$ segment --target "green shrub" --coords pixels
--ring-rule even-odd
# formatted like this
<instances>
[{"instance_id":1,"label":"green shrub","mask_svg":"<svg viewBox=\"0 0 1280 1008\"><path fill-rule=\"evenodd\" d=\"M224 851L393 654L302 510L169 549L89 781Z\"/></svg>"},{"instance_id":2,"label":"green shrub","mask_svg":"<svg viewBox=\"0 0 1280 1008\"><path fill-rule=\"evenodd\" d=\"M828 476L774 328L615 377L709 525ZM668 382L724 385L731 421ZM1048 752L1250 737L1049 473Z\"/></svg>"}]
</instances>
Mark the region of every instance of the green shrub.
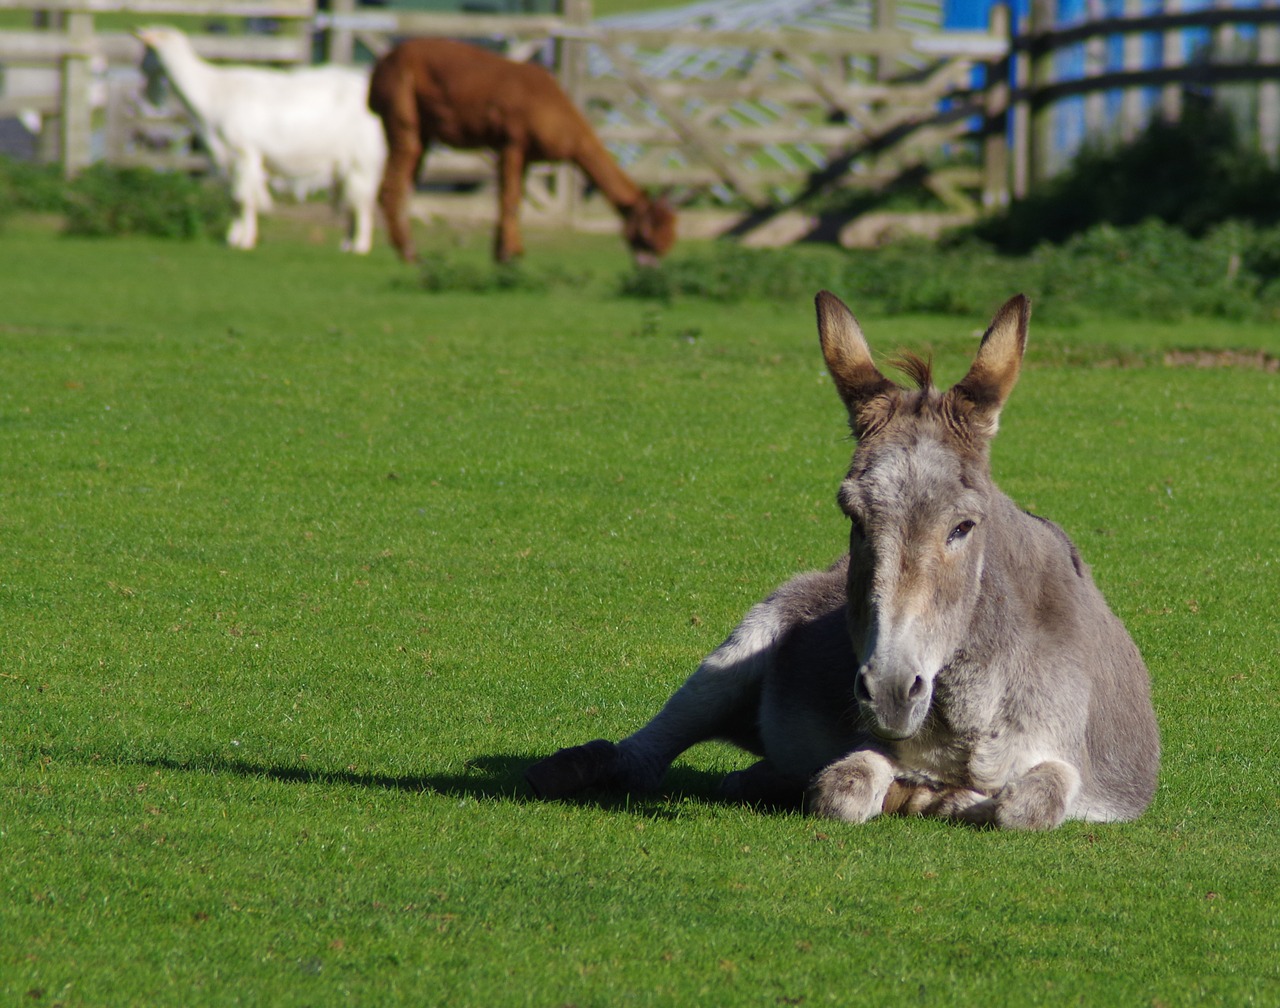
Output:
<instances>
[{"instance_id":1,"label":"green shrub","mask_svg":"<svg viewBox=\"0 0 1280 1008\"><path fill-rule=\"evenodd\" d=\"M1243 319L1280 319L1280 230L1227 222L1197 239L1162 221L1149 219L1131 228L1099 225L1058 245L1043 244L1028 256L1008 256L971 237L941 245L920 241L904 242L873 250L796 249L756 250L733 246L671 260L656 270L638 271L621 279L621 295L669 302L680 296L726 301L806 299L822 288L829 288L870 314L934 313L982 316L1015 291L1025 291L1059 322L1077 322L1100 316L1162 320L1196 317Z\"/></svg>"},{"instance_id":2,"label":"green shrub","mask_svg":"<svg viewBox=\"0 0 1280 1008\"><path fill-rule=\"evenodd\" d=\"M58 165L38 164L0 156L0 218L17 211L48 212L57 213L66 209L66 185Z\"/></svg>"},{"instance_id":3,"label":"green shrub","mask_svg":"<svg viewBox=\"0 0 1280 1008\"><path fill-rule=\"evenodd\" d=\"M1102 223L1124 228L1154 217L1199 237L1226 220L1243 219L1265 226L1280 222L1280 174L1268 164L1264 156L1241 142L1229 114L1210 105L1192 103L1177 124L1155 119L1139 137L1124 147L1086 146L1069 169L1035 189L1029 196L1012 204L1005 212L977 224L974 234L1008 253L1025 253L1044 242L1059 243Z\"/></svg>"},{"instance_id":4,"label":"green shrub","mask_svg":"<svg viewBox=\"0 0 1280 1008\"><path fill-rule=\"evenodd\" d=\"M66 233L85 236L134 234L187 239L219 235L227 228L232 212L232 203L225 188L215 183L201 181L179 173L161 172L140 168L120 168L99 164L87 169L70 184Z\"/></svg>"}]
</instances>

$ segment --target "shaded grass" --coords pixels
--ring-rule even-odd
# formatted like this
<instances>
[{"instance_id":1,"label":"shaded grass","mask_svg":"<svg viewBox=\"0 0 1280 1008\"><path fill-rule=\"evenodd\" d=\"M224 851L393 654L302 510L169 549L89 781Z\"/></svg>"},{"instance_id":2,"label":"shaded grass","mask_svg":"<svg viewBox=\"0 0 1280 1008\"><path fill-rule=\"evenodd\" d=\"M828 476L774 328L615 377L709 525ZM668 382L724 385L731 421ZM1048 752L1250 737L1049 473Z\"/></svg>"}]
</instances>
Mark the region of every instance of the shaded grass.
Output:
<instances>
[{"instance_id":1,"label":"shaded grass","mask_svg":"<svg viewBox=\"0 0 1280 1008\"><path fill-rule=\"evenodd\" d=\"M1004 489L1069 529L1149 660L1166 748L1161 790L1147 816L1126 827L1071 825L1043 837L984 833L924 821L884 820L860 828L716 805L713 781L743 760L725 747L704 746L681 761L668 796L572 805L531 802L519 780L524 764L561 744L626 733L644 720L752 603L790 573L834 558L846 532L832 499L849 452L839 405L821 368L808 304L679 302L657 309L612 294L626 257L617 239L531 240L531 251L588 277L578 288L425 294L384 252L354 261L278 222L252 256L206 244L58 239L15 223L0 246L6 297L0 328L0 773L6 798L0 821L0 988L6 1001L76 1004L157 1003L663 1004L908 1003L1267 1004L1277 999L1276 674L1274 476L1280 385L1265 371L1165 369L1155 355L1161 346L1277 346L1271 327L1198 323L1033 326L1030 362L1003 420L993 464ZM877 349L931 348L942 380L959 378L985 320L862 318ZM1134 368L1081 366L1129 354ZM483 254L483 236L463 237L463 255Z\"/></svg>"}]
</instances>

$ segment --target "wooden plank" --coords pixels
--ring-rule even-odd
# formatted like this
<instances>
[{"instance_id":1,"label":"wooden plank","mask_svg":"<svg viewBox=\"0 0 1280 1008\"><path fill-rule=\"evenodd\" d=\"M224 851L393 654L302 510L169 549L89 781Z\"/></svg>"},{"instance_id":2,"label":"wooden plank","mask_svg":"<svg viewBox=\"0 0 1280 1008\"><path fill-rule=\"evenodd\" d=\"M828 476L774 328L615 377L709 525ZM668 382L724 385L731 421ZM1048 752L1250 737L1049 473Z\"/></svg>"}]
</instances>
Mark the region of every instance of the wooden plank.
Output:
<instances>
[{"instance_id":1,"label":"wooden plank","mask_svg":"<svg viewBox=\"0 0 1280 1008\"><path fill-rule=\"evenodd\" d=\"M1029 84L1023 95L1038 110L1064 98L1087 93L1095 89L1122 89L1132 87L1162 87L1185 82L1186 72L1184 68L1154 68L1138 71L1111 71L1091 80L1077 79ZM1242 64L1196 66L1196 82L1209 86L1236 83L1257 83L1280 78L1280 60Z\"/></svg>"},{"instance_id":2,"label":"wooden plank","mask_svg":"<svg viewBox=\"0 0 1280 1008\"><path fill-rule=\"evenodd\" d=\"M317 13L312 24L323 30L344 30L395 35L436 36L465 38L516 36L521 37L549 37L553 35L585 37L586 29L570 32L563 18L547 15L501 15L434 13L361 9L351 14L338 11Z\"/></svg>"},{"instance_id":3,"label":"wooden plank","mask_svg":"<svg viewBox=\"0 0 1280 1008\"><path fill-rule=\"evenodd\" d=\"M20 64L41 64L54 63L71 56L103 56L113 63L137 63L142 57L144 48L141 42L129 33L101 33L77 39L61 32L47 31L24 31L20 32L0 32L0 62ZM272 62L293 63L310 61L310 41L302 36L268 35L194 35L190 36L200 54L209 59L239 62Z\"/></svg>"},{"instance_id":4,"label":"wooden plank","mask_svg":"<svg viewBox=\"0 0 1280 1008\"><path fill-rule=\"evenodd\" d=\"M767 100L772 104L810 108L829 108L834 104L843 109L879 103L927 104L936 101L939 89L921 84L875 84L826 82L831 101L807 84L783 81L737 80L705 80L677 81L651 78L650 92L671 100L689 98L726 105L740 101ZM633 87L619 79L597 78L584 83L584 100L594 100L620 106L637 97Z\"/></svg>"},{"instance_id":5,"label":"wooden plank","mask_svg":"<svg viewBox=\"0 0 1280 1008\"><path fill-rule=\"evenodd\" d=\"M1213 29L1225 24L1262 26L1280 24L1280 8L1267 6L1257 8L1225 7L1167 13L1105 18L1063 28L1036 29L1017 35L1013 44L1016 50L1034 52L1058 49L1082 42L1093 36L1125 35L1131 33L1159 33L1192 29Z\"/></svg>"},{"instance_id":6,"label":"wooden plank","mask_svg":"<svg viewBox=\"0 0 1280 1008\"><path fill-rule=\"evenodd\" d=\"M172 15L248 17L311 18L315 12L315 0L93 0L3 0L3 9L11 9L56 12L125 13L148 15Z\"/></svg>"}]
</instances>

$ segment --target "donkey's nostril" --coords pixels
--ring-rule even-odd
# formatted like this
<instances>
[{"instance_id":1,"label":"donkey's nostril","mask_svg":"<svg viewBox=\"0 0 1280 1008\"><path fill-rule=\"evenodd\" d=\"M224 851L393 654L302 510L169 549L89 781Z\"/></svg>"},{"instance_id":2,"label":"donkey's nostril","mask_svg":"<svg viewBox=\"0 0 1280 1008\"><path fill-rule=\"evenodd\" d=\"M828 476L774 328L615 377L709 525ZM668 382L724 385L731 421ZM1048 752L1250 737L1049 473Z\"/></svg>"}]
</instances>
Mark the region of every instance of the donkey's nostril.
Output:
<instances>
[{"instance_id":1,"label":"donkey's nostril","mask_svg":"<svg viewBox=\"0 0 1280 1008\"><path fill-rule=\"evenodd\" d=\"M855 677L854 691L855 699L862 703L871 703L871 694L866 682L866 678L864 674L860 672Z\"/></svg>"},{"instance_id":2,"label":"donkey's nostril","mask_svg":"<svg viewBox=\"0 0 1280 1008\"><path fill-rule=\"evenodd\" d=\"M926 684L922 677L916 676L909 690L908 697L913 700L917 699L925 692Z\"/></svg>"}]
</instances>

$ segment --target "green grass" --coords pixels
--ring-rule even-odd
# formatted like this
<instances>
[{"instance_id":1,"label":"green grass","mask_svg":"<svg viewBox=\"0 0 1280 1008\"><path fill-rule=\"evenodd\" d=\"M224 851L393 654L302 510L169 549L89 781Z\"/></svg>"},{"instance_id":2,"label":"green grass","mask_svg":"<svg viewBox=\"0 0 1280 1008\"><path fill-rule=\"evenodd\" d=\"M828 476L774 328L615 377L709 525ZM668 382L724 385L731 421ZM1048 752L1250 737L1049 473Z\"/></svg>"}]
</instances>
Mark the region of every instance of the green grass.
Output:
<instances>
[{"instance_id":1,"label":"green grass","mask_svg":"<svg viewBox=\"0 0 1280 1008\"><path fill-rule=\"evenodd\" d=\"M702 747L679 762L668 797L575 804L538 804L522 790L522 767L560 745L625 733L644 721L751 604L791 573L835 558L846 531L833 497L849 453L841 408L821 368L809 303L677 301L661 308L614 294L626 257L618 240L529 235L529 261L580 275L575 286L426 294L382 246L364 261L338 255L336 232L275 220L251 255L207 243L57 238L41 224L15 218L0 236L0 1000L7 1004L889 1005L1266 1005L1280 1002L1276 760L1280 574L1275 532L1275 445L1280 442L1280 376L1255 370L1164 368L1152 348L1205 345L1280 349L1274 326L1214 323L1033 326L1028 364L993 453L997 479L1021 504L1059 520L1074 537L1149 660L1166 751L1160 792L1139 822L1016 836L892 818L857 827L717 805L709 797L718 774L745 762L728 748ZM986 318L862 318L877 350L932 347L943 379L960 377ZM488 236L460 233L453 256L481 263Z\"/></svg>"}]
</instances>

